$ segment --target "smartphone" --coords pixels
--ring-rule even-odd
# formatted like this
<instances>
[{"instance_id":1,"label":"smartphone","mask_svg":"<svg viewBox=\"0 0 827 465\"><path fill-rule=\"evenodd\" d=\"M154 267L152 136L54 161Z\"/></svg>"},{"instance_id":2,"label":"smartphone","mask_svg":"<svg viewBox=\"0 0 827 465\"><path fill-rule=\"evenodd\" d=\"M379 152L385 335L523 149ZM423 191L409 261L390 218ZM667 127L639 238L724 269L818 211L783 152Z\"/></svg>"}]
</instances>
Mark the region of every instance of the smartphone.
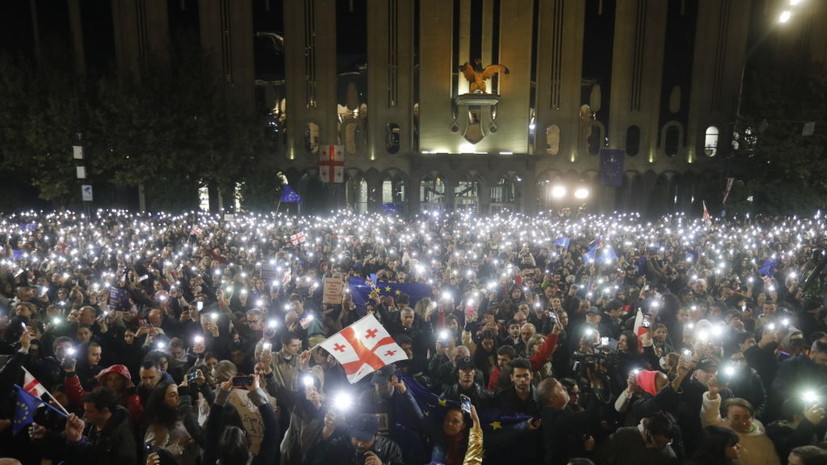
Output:
<instances>
[{"instance_id":1,"label":"smartphone","mask_svg":"<svg viewBox=\"0 0 827 465\"><path fill-rule=\"evenodd\" d=\"M148 323L146 319L140 319L139 321L139 325L142 327L144 327L148 326Z\"/></svg>"},{"instance_id":2,"label":"smartphone","mask_svg":"<svg viewBox=\"0 0 827 465\"><path fill-rule=\"evenodd\" d=\"M609 344L609 337L601 337L601 345L604 346L608 346Z\"/></svg>"},{"instance_id":3,"label":"smartphone","mask_svg":"<svg viewBox=\"0 0 827 465\"><path fill-rule=\"evenodd\" d=\"M233 386L239 387L243 387L250 386L253 384L253 377L251 376L237 376L233 378Z\"/></svg>"},{"instance_id":4,"label":"smartphone","mask_svg":"<svg viewBox=\"0 0 827 465\"><path fill-rule=\"evenodd\" d=\"M197 379L198 375L197 371L195 372L194 372L187 374L187 379L188 383L192 383L193 382Z\"/></svg>"},{"instance_id":5,"label":"smartphone","mask_svg":"<svg viewBox=\"0 0 827 465\"><path fill-rule=\"evenodd\" d=\"M471 413L471 399L467 396L461 393L460 398L461 408L463 412Z\"/></svg>"},{"instance_id":6,"label":"smartphone","mask_svg":"<svg viewBox=\"0 0 827 465\"><path fill-rule=\"evenodd\" d=\"M645 328L649 328L651 325L651 319L650 315L644 315L643 318L642 326Z\"/></svg>"},{"instance_id":7,"label":"smartphone","mask_svg":"<svg viewBox=\"0 0 827 465\"><path fill-rule=\"evenodd\" d=\"M198 301L196 304L197 311L199 311L199 312L203 310L203 303L202 301Z\"/></svg>"}]
</instances>

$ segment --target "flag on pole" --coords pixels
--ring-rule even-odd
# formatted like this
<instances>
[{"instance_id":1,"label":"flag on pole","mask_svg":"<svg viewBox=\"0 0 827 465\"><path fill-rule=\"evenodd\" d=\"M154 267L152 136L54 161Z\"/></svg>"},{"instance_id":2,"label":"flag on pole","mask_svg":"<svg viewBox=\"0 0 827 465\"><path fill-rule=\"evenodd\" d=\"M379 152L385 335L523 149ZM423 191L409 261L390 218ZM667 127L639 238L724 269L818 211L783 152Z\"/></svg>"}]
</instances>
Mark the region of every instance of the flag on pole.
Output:
<instances>
[{"instance_id":1,"label":"flag on pole","mask_svg":"<svg viewBox=\"0 0 827 465\"><path fill-rule=\"evenodd\" d=\"M707 227L710 227L712 223L711 217L709 213L705 204L705 201L702 201L703 209L703 219Z\"/></svg>"},{"instance_id":2,"label":"flag on pole","mask_svg":"<svg viewBox=\"0 0 827 465\"><path fill-rule=\"evenodd\" d=\"M320 158L319 163L321 180L326 183L344 183L344 159L342 145L328 145L322 147L320 151Z\"/></svg>"},{"instance_id":3,"label":"flag on pole","mask_svg":"<svg viewBox=\"0 0 827 465\"><path fill-rule=\"evenodd\" d=\"M47 389L24 367L24 378L23 389L28 393L38 398L41 398L41 396L48 393Z\"/></svg>"},{"instance_id":4,"label":"flag on pole","mask_svg":"<svg viewBox=\"0 0 827 465\"><path fill-rule=\"evenodd\" d=\"M644 326L644 322L645 318L641 310L638 308L634 322L633 331L637 338L639 347L642 347L642 336L648 332L649 328Z\"/></svg>"},{"instance_id":5,"label":"flag on pole","mask_svg":"<svg viewBox=\"0 0 827 465\"><path fill-rule=\"evenodd\" d=\"M555 246L559 246L565 249L568 249L570 245L571 239L570 237L561 237L557 238L554 244Z\"/></svg>"},{"instance_id":6,"label":"flag on pole","mask_svg":"<svg viewBox=\"0 0 827 465\"><path fill-rule=\"evenodd\" d=\"M725 189L723 196L722 204L725 204L728 197L731 191L734 182L734 178L732 177L728 177Z\"/></svg>"},{"instance_id":7,"label":"flag on pole","mask_svg":"<svg viewBox=\"0 0 827 465\"><path fill-rule=\"evenodd\" d=\"M34 421L34 414L38 407L45 404L43 401L15 385L17 392L17 399L12 433L14 437Z\"/></svg>"},{"instance_id":8,"label":"flag on pole","mask_svg":"<svg viewBox=\"0 0 827 465\"><path fill-rule=\"evenodd\" d=\"M372 314L365 317L356 322L322 342L320 346L335 357L344 368L348 381L352 384L357 382L365 376L387 365L400 360L407 360L407 355Z\"/></svg>"},{"instance_id":9,"label":"flag on pole","mask_svg":"<svg viewBox=\"0 0 827 465\"><path fill-rule=\"evenodd\" d=\"M292 202L301 203L302 199L300 195L293 190L289 185L286 184L282 186L280 197L278 201L288 203Z\"/></svg>"}]
</instances>

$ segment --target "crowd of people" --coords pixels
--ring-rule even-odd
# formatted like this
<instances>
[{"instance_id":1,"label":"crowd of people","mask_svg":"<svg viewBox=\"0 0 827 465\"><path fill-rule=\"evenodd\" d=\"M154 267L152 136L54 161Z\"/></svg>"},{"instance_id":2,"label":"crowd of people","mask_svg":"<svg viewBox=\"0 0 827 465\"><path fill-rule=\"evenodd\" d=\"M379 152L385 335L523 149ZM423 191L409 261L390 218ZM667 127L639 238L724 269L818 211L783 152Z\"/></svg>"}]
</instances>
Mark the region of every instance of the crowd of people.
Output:
<instances>
[{"instance_id":1,"label":"crowd of people","mask_svg":"<svg viewBox=\"0 0 827 465\"><path fill-rule=\"evenodd\" d=\"M676 214L650 223L632 214L566 216L546 214L486 216L435 212L410 218L335 213L326 218L243 214L222 216L194 213L176 216L99 211L92 215L32 212L4 217L0 229L0 455L0 463L45 464L356 464L360 465L485 464L611 465L652 464L825 465L827 385L826 228L823 218L758 218L710 223ZM377 318L407 356L351 384L341 363L318 344L369 314ZM32 391L45 405L21 415L23 393ZM372 289L367 296L357 294L356 285Z\"/></svg>"}]
</instances>

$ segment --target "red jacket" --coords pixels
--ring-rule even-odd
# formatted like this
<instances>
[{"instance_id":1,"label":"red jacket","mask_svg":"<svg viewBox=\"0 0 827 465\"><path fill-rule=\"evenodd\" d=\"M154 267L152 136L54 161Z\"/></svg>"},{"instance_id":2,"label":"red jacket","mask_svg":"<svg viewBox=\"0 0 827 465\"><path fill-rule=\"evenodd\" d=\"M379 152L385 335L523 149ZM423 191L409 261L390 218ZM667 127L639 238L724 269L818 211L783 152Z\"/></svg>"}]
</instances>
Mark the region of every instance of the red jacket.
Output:
<instances>
[{"instance_id":1,"label":"red jacket","mask_svg":"<svg viewBox=\"0 0 827 465\"><path fill-rule=\"evenodd\" d=\"M64 379L64 391L72 407L81 407L83 397L87 394L83 388L77 375L73 375ZM134 393L130 393L125 399L121 398L120 404L127 409L130 415L133 425L137 425L141 422L144 409L139 396Z\"/></svg>"}]
</instances>

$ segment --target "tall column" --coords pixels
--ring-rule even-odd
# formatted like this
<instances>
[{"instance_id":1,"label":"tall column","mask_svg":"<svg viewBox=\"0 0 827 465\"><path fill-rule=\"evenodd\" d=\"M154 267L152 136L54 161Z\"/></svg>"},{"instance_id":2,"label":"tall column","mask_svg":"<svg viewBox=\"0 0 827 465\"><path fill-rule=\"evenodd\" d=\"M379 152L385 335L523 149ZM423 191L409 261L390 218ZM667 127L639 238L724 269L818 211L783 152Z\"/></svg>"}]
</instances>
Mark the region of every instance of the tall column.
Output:
<instances>
[{"instance_id":1,"label":"tall column","mask_svg":"<svg viewBox=\"0 0 827 465\"><path fill-rule=\"evenodd\" d=\"M556 124L560 129L559 151L554 158L574 161L577 157L577 152L580 128L579 109L581 103L583 36L586 2L579 0L540 0L539 10L537 42L536 105L536 120L534 154L547 155L546 128Z\"/></svg>"},{"instance_id":2,"label":"tall column","mask_svg":"<svg viewBox=\"0 0 827 465\"><path fill-rule=\"evenodd\" d=\"M251 112L254 107L254 80L252 1L212 0L199 0L199 16L202 46L215 57L221 74L231 90L247 104Z\"/></svg>"},{"instance_id":3,"label":"tall column","mask_svg":"<svg viewBox=\"0 0 827 465\"><path fill-rule=\"evenodd\" d=\"M640 133L637 153L627 153L627 165L645 166L645 162L654 163L657 149L658 121L660 110L665 30L668 3L657 0L618 0L617 4L612 69L612 86L608 134L610 148L627 149L627 133L630 127L636 126Z\"/></svg>"},{"instance_id":4,"label":"tall column","mask_svg":"<svg viewBox=\"0 0 827 465\"><path fill-rule=\"evenodd\" d=\"M367 120L368 154L370 160L378 160L383 167L390 157L397 166L401 158L410 156L413 145L413 50L414 4L412 0L369 0L367 11L368 38L367 42L368 62L368 112L370 116ZM397 125L399 129L399 151L394 154L386 152L390 130L388 125Z\"/></svg>"},{"instance_id":5,"label":"tall column","mask_svg":"<svg viewBox=\"0 0 827 465\"><path fill-rule=\"evenodd\" d=\"M284 2L285 32L286 51L285 56L287 91L288 144L287 157L292 160L305 160L310 164L316 165L318 158L318 148L310 154L305 148L305 132L310 122L319 126L319 133L317 143L321 145L336 144L338 140L337 127L337 109L336 86L337 80L336 57L336 0L291 0Z\"/></svg>"},{"instance_id":6,"label":"tall column","mask_svg":"<svg viewBox=\"0 0 827 465\"><path fill-rule=\"evenodd\" d=\"M728 141L727 134L735 112L744 60L749 22L749 15L743 13L750 10L751 0L700 0L699 5L691 92L687 133L687 156L690 163L694 162L700 157L707 157L704 153L704 137L707 127L716 126L720 134L718 144L720 150Z\"/></svg>"}]
</instances>

